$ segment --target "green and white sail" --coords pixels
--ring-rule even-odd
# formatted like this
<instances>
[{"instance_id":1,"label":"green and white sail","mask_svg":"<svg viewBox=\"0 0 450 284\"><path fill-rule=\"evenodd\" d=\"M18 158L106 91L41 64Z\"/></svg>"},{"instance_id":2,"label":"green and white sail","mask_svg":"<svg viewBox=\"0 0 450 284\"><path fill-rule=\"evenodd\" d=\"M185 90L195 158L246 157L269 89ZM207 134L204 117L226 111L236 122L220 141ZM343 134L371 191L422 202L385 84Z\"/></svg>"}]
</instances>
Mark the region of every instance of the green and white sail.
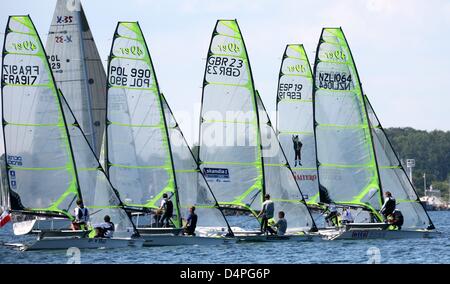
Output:
<instances>
[{"instance_id":1,"label":"green and white sail","mask_svg":"<svg viewBox=\"0 0 450 284\"><path fill-rule=\"evenodd\" d=\"M121 201L109 182L70 108L62 95L57 89L44 48L29 16L13 16L9 18L5 34L2 71L2 107L3 129L9 185L10 189L23 205L22 211L34 214L58 215L72 219L71 212L75 205L75 199L82 199L86 207L91 209L91 223L103 222L104 215L109 215L116 226L115 237L131 236L134 232L134 226L123 208Z\"/></svg>"},{"instance_id":2,"label":"green and white sail","mask_svg":"<svg viewBox=\"0 0 450 284\"><path fill-rule=\"evenodd\" d=\"M282 146L297 182L309 205L315 205L320 201L319 194L319 187L316 158L316 149L314 133L313 108L312 97L313 80L312 73L307 55L302 44L288 44L284 52L278 80L277 105L277 128L278 138Z\"/></svg>"},{"instance_id":3,"label":"green and white sail","mask_svg":"<svg viewBox=\"0 0 450 284\"><path fill-rule=\"evenodd\" d=\"M320 186L327 190L332 202L357 206L372 212L379 217L378 211L382 204L382 192L373 142L361 84L350 49L341 28L323 28L316 54L314 70L314 91L313 95L316 142Z\"/></svg>"},{"instance_id":4,"label":"green and white sail","mask_svg":"<svg viewBox=\"0 0 450 284\"><path fill-rule=\"evenodd\" d=\"M138 22L119 22L116 31L111 52L109 67L108 107L107 132L107 161L110 178L123 197L128 206L146 209L154 209L159 208L159 203L164 193L168 193L175 205L176 216L173 220L175 225L179 227L186 216L190 206L196 206L199 216L198 227L216 227L227 232L231 231L207 183L199 169L198 165L164 97L160 92L149 51Z\"/></svg>"},{"instance_id":5,"label":"green and white sail","mask_svg":"<svg viewBox=\"0 0 450 284\"><path fill-rule=\"evenodd\" d=\"M246 229L259 229L259 222L255 217L259 212L265 193L270 194L275 204L275 211L286 210L286 217L289 221L289 228L316 228L314 223L304 202L303 198L291 172L261 101L255 90L246 48L236 20L219 20L215 27L208 53L205 72L200 123L200 136L199 161L202 170L220 205L228 210L227 218L232 227L240 227ZM235 211L245 211L245 216L240 216Z\"/></svg>"},{"instance_id":6,"label":"green and white sail","mask_svg":"<svg viewBox=\"0 0 450 284\"><path fill-rule=\"evenodd\" d=\"M402 213L404 217L404 221L403 228L416 229L418 228L423 229L434 229L434 226L418 196L403 167L374 111L366 95L365 97L366 105L372 129L372 133L382 186L384 191L390 191L396 199L397 207Z\"/></svg>"},{"instance_id":7,"label":"green and white sail","mask_svg":"<svg viewBox=\"0 0 450 284\"><path fill-rule=\"evenodd\" d=\"M58 88L62 91L95 153L99 156L102 144L105 125L106 99L106 75L82 6L79 0L57 0L55 9L47 40L46 49L48 57Z\"/></svg>"},{"instance_id":8,"label":"green and white sail","mask_svg":"<svg viewBox=\"0 0 450 284\"><path fill-rule=\"evenodd\" d=\"M166 119L164 114L163 103L148 48L138 22L119 22L116 29L109 58L107 100L107 137L106 141L108 173L112 183L119 192L126 205L131 207L153 209L159 208L162 195L166 192L174 203L174 223L178 228L182 225L181 220L177 184Z\"/></svg>"}]
</instances>

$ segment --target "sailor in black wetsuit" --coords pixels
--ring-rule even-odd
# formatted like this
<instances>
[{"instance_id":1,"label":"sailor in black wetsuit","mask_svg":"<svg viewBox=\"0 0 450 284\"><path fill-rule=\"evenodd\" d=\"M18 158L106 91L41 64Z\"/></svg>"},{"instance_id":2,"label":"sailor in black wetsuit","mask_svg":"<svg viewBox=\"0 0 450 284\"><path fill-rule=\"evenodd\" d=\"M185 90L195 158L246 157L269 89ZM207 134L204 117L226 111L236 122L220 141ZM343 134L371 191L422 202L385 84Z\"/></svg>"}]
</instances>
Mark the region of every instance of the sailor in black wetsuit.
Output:
<instances>
[{"instance_id":1,"label":"sailor in black wetsuit","mask_svg":"<svg viewBox=\"0 0 450 284\"><path fill-rule=\"evenodd\" d=\"M388 216L390 216L395 211L396 207L396 201L394 197L393 199L391 192L387 191L385 193L385 200L380 212L384 217L387 222Z\"/></svg>"}]
</instances>

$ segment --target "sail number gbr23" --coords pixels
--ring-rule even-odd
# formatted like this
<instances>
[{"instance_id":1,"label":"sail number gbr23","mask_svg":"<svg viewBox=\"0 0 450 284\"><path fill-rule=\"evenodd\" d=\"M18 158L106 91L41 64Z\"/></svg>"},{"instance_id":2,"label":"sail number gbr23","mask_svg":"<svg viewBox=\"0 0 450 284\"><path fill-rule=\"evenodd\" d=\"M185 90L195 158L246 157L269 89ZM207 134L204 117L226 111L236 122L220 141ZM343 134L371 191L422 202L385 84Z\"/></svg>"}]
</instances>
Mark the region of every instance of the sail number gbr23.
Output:
<instances>
[{"instance_id":1,"label":"sail number gbr23","mask_svg":"<svg viewBox=\"0 0 450 284\"><path fill-rule=\"evenodd\" d=\"M206 70L207 73L213 75L225 76L238 77L241 75L241 71L244 66L242 59L229 57L215 56L211 56L208 60L208 64Z\"/></svg>"}]
</instances>

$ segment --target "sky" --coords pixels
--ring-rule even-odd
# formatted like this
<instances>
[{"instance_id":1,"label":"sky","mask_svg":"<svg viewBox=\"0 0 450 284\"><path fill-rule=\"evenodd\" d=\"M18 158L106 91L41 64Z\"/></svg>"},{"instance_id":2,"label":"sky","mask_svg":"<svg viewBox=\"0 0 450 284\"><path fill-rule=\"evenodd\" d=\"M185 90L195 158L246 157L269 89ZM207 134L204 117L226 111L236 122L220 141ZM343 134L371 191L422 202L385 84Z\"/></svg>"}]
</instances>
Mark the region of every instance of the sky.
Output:
<instances>
[{"instance_id":1,"label":"sky","mask_svg":"<svg viewBox=\"0 0 450 284\"><path fill-rule=\"evenodd\" d=\"M314 60L316 47L323 27L342 27L352 51L364 89L384 127L412 127L425 130L450 130L450 22L450 1L444 0L317 0L313 1L279 0L82 0L85 13L104 64L111 47L112 37L117 21L139 21L149 46L161 90L166 97L190 145L198 140L198 120L206 56L212 32L217 19L237 19L245 40L256 87L259 91L273 121L276 119L275 106L278 76L282 54L287 43L304 43L311 64ZM56 0L1 0L0 21L0 31L4 30L9 15L30 14L45 44ZM0 44L3 45L4 34L0 33Z\"/></svg>"}]
</instances>

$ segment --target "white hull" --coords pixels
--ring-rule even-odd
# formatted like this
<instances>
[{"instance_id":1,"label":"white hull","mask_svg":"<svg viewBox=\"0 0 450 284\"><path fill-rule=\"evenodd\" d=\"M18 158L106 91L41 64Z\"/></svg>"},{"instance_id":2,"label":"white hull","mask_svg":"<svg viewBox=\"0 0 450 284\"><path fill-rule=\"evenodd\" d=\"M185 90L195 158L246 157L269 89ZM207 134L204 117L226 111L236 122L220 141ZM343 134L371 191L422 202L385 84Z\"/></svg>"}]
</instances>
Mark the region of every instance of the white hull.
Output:
<instances>
[{"instance_id":1,"label":"white hull","mask_svg":"<svg viewBox=\"0 0 450 284\"><path fill-rule=\"evenodd\" d=\"M79 249L109 249L131 247L142 247L144 240L140 239L134 239L126 238L122 239L118 238L107 239L95 238L84 238L62 237L56 237L54 238L46 238L34 241L28 244L4 244L7 246L11 246L16 247L23 251L36 250L65 250L70 248L75 247Z\"/></svg>"},{"instance_id":2,"label":"white hull","mask_svg":"<svg viewBox=\"0 0 450 284\"><path fill-rule=\"evenodd\" d=\"M238 242L293 242L298 242L313 241L316 236L311 234L293 235L287 234L282 236L274 235L265 235L261 234L259 235L253 234L249 234L247 235L243 234L241 235L237 235Z\"/></svg>"},{"instance_id":3,"label":"white hull","mask_svg":"<svg viewBox=\"0 0 450 284\"><path fill-rule=\"evenodd\" d=\"M191 236L175 235L171 235L141 234L141 236L145 241L143 245L147 247L154 246L174 246L197 245L218 245L231 244L236 243L237 240L232 238L218 237Z\"/></svg>"},{"instance_id":4,"label":"white hull","mask_svg":"<svg viewBox=\"0 0 450 284\"><path fill-rule=\"evenodd\" d=\"M332 230L320 230L319 233L324 239L329 240L355 240L378 239L399 239L422 238L430 238L437 235L438 233L433 231L419 230L414 231L412 230L380 230L360 229L344 231Z\"/></svg>"}]
</instances>

